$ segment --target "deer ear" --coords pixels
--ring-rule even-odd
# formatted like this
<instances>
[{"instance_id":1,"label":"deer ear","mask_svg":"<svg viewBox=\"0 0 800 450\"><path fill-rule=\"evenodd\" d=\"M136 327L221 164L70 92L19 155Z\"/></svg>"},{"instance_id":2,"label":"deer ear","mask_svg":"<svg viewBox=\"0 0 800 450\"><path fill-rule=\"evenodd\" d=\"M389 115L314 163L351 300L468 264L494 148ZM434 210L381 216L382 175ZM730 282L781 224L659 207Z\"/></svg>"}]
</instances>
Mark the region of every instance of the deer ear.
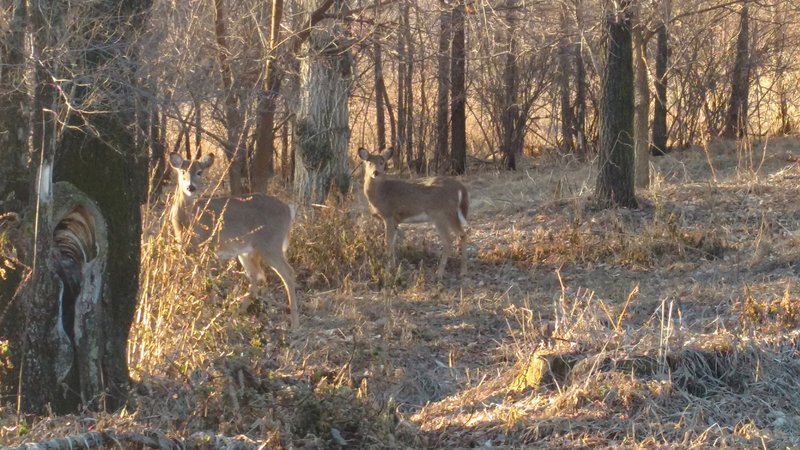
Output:
<instances>
[{"instance_id":1,"label":"deer ear","mask_svg":"<svg viewBox=\"0 0 800 450\"><path fill-rule=\"evenodd\" d=\"M201 169L206 169L212 165L214 161L214 157L213 153L208 153L197 162L200 164Z\"/></svg>"},{"instance_id":2,"label":"deer ear","mask_svg":"<svg viewBox=\"0 0 800 450\"><path fill-rule=\"evenodd\" d=\"M388 147L390 148L386 148L382 153L382 156L385 161L387 161L391 158L394 153L394 148L392 147Z\"/></svg>"},{"instance_id":3,"label":"deer ear","mask_svg":"<svg viewBox=\"0 0 800 450\"><path fill-rule=\"evenodd\" d=\"M185 161L183 157L179 154L174 152L169 154L168 162L174 169L179 170L183 168L183 165Z\"/></svg>"},{"instance_id":4,"label":"deer ear","mask_svg":"<svg viewBox=\"0 0 800 450\"><path fill-rule=\"evenodd\" d=\"M369 152L365 149L366 148L360 147L357 152L358 155L360 159L365 160L367 160L369 156Z\"/></svg>"}]
</instances>

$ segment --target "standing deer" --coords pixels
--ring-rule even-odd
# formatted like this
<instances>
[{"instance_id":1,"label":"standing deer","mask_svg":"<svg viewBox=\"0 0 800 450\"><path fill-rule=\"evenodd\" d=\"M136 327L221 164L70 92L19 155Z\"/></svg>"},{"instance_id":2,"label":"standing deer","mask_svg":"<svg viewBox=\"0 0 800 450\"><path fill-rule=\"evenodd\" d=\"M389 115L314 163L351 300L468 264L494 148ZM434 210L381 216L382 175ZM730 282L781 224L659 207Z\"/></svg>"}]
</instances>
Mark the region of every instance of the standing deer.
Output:
<instances>
[{"instance_id":1,"label":"standing deer","mask_svg":"<svg viewBox=\"0 0 800 450\"><path fill-rule=\"evenodd\" d=\"M385 165L394 152L394 148L388 148L377 154L371 155L365 148L358 148L358 155L365 165L364 193L369 203L371 213L383 220L385 227L385 239L388 255L386 267L389 271L394 265L398 224L405 222L432 222L436 227L443 247L442 254L437 273L439 280L443 277L447 261L452 252L454 236L459 237L459 245L461 256L461 276L466 274L466 231L469 197L466 188L455 179L447 177L433 177L407 181L386 176Z\"/></svg>"},{"instance_id":2,"label":"standing deer","mask_svg":"<svg viewBox=\"0 0 800 450\"><path fill-rule=\"evenodd\" d=\"M209 154L198 160L187 160L177 153L170 153L169 162L179 176L170 215L174 232L180 242L185 242L184 232L190 237L192 245L207 242L216 249L216 253L221 260L238 257L250 282L250 294L256 295L258 281L267 281L261 263L268 265L279 275L285 287L291 318L291 328L299 328L298 305L295 289L295 273L286 258L289 231L294 215L294 208L271 196L260 194L200 199L196 197L203 182L203 172L214 163L213 155Z\"/></svg>"}]
</instances>

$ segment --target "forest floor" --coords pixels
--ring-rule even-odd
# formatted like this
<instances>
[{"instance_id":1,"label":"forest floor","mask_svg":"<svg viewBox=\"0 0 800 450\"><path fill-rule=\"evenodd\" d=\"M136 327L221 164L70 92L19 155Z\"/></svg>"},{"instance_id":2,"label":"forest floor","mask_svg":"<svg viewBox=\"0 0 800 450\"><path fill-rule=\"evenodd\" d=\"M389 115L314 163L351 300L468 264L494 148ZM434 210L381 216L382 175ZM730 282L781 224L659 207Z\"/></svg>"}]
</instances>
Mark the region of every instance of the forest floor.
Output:
<instances>
[{"instance_id":1,"label":"forest floor","mask_svg":"<svg viewBox=\"0 0 800 450\"><path fill-rule=\"evenodd\" d=\"M459 280L455 260L441 283L433 278L440 248L431 226L415 225L405 228L400 249L401 268L390 276L382 272L382 226L369 215L360 190L346 206L323 206L302 212L293 232L290 253L304 301L299 331L288 332L284 291L272 275L261 301L247 301L247 283L238 264L221 262L206 255L183 254L163 225L163 204L153 204L146 228L141 297L128 356L136 385L125 411L62 417L17 418L11 405L0 411L0 445L10 446L110 428L122 433L158 430L173 441L226 436L255 448L609 448L800 447L800 333L800 245L800 140L784 138L760 142L718 142L653 159L652 188L638 192L639 210L595 210L590 203L594 167L568 158L543 155L515 173L482 171L463 178L471 194L468 276Z\"/></svg>"}]
</instances>

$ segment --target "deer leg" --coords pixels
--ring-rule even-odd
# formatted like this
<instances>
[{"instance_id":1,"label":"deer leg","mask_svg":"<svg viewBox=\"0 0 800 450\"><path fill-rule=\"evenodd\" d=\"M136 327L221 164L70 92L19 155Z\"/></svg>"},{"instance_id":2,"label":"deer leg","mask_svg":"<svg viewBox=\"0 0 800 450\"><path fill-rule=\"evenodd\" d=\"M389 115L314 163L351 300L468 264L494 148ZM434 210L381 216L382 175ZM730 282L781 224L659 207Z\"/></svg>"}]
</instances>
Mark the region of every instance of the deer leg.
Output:
<instances>
[{"instance_id":1,"label":"deer leg","mask_svg":"<svg viewBox=\"0 0 800 450\"><path fill-rule=\"evenodd\" d=\"M459 240L459 249L461 257L460 275L462 278L466 276L467 270L467 257L466 253L467 239L467 235L466 231L462 231Z\"/></svg>"},{"instance_id":2,"label":"deer leg","mask_svg":"<svg viewBox=\"0 0 800 450\"><path fill-rule=\"evenodd\" d=\"M441 280L443 278L447 262L449 257L452 252L452 248L453 244L450 232L446 224L439 220L434 223L439 234L442 245L442 253L440 263L436 273L437 278Z\"/></svg>"},{"instance_id":3,"label":"deer leg","mask_svg":"<svg viewBox=\"0 0 800 450\"><path fill-rule=\"evenodd\" d=\"M271 257L265 256L265 261L281 279L284 285L286 291L288 304L290 312L291 329L295 330L299 328L299 303L296 294L296 288L295 273L293 269L286 259L282 252L278 252L276 256Z\"/></svg>"},{"instance_id":4,"label":"deer leg","mask_svg":"<svg viewBox=\"0 0 800 450\"><path fill-rule=\"evenodd\" d=\"M266 277L260 264L261 260L257 252L250 252L238 255L238 259L242 265L249 280L250 286L249 290L251 294L255 296L257 293L259 281L266 281Z\"/></svg>"},{"instance_id":5,"label":"deer leg","mask_svg":"<svg viewBox=\"0 0 800 450\"><path fill-rule=\"evenodd\" d=\"M394 220L388 219L384 219L385 227L385 240L387 251L387 261L385 269L387 273L391 273L395 266L395 249L397 237L397 224Z\"/></svg>"}]
</instances>

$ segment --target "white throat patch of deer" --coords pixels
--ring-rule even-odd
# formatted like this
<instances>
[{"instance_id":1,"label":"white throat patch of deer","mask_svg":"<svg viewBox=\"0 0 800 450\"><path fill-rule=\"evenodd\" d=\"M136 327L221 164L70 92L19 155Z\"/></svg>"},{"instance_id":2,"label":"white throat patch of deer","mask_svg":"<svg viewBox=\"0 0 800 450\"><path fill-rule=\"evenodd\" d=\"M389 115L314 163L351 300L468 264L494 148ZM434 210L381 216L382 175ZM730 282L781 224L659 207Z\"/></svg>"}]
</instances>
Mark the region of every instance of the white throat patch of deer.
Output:
<instances>
[{"instance_id":1,"label":"white throat patch of deer","mask_svg":"<svg viewBox=\"0 0 800 450\"><path fill-rule=\"evenodd\" d=\"M178 180L170 213L173 230L179 242L194 247L198 244L207 242L221 259L238 258L250 282L250 293L255 297L258 283L267 280L261 264L269 266L279 275L285 287L290 313L291 327L296 329L299 325L299 304L296 294L295 273L286 258L289 231L294 217L294 209L277 198L262 194L209 198L198 198L198 193L202 191L203 173L214 163L213 155L209 154L198 160L186 160L176 152L169 155L169 164L177 172Z\"/></svg>"},{"instance_id":2,"label":"white throat patch of deer","mask_svg":"<svg viewBox=\"0 0 800 450\"><path fill-rule=\"evenodd\" d=\"M411 180L403 180L386 175L385 168L394 151L391 147L373 155L364 148L359 148L358 153L359 158L364 161L365 170L364 191L372 214L382 219L385 226L385 241L387 249L386 271L392 270L395 263L395 252L398 224L405 222L430 222L434 224L442 243L442 254L437 271L437 277L442 279L456 237L459 241L459 251L461 258L460 275L466 274L466 230L469 205L469 195L463 184L453 178L447 177L434 177Z\"/></svg>"}]
</instances>

